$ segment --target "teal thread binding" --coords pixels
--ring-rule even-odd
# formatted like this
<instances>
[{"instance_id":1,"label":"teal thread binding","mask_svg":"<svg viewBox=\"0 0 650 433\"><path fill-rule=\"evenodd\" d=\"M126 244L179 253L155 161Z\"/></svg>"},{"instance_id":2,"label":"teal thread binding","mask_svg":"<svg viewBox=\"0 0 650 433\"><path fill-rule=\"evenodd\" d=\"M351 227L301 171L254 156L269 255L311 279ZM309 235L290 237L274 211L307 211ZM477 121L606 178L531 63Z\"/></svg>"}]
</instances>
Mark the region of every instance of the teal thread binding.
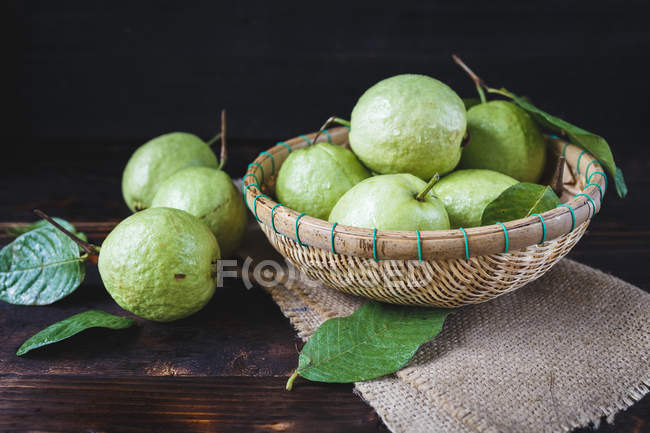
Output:
<instances>
[{"instance_id":1,"label":"teal thread binding","mask_svg":"<svg viewBox=\"0 0 650 433\"><path fill-rule=\"evenodd\" d=\"M264 151L259 153L259 156L264 155L268 156L271 160L272 166L272 173L270 174L274 174L275 172L275 165L274 156L270 153L266 151Z\"/></svg>"},{"instance_id":2,"label":"teal thread binding","mask_svg":"<svg viewBox=\"0 0 650 433\"><path fill-rule=\"evenodd\" d=\"M535 216L539 218L541 222L543 229L543 233L541 241L540 240L539 245L543 244L545 242L547 233L545 222L543 218L540 214L532 214L529 216Z\"/></svg>"},{"instance_id":3,"label":"teal thread binding","mask_svg":"<svg viewBox=\"0 0 650 433\"><path fill-rule=\"evenodd\" d=\"M283 204L279 203L278 203L272 207L271 212L271 221L272 227L275 232L276 233L282 235L276 228L274 222L274 212L276 208L280 206L284 206Z\"/></svg>"},{"instance_id":4,"label":"teal thread binding","mask_svg":"<svg viewBox=\"0 0 650 433\"><path fill-rule=\"evenodd\" d=\"M573 209L570 205L566 204L561 204L556 207L565 207L569 209L572 217L572 225L570 231L571 232L574 230L575 226L576 219L574 210Z\"/></svg>"},{"instance_id":5,"label":"teal thread binding","mask_svg":"<svg viewBox=\"0 0 650 433\"><path fill-rule=\"evenodd\" d=\"M417 239L418 255L418 259L421 263L422 259L421 239L421 238L419 230L416 230Z\"/></svg>"},{"instance_id":6,"label":"teal thread binding","mask_svg":"<svg viewBox=\"0 0 650 433\"><path fill-rule=\"evenodd\" d=\"M248 189L252 186L254 186L259 189L259 185L255 183L254 183L246 186L244 190L244 200L246 205L250 212L250 208L247 203L247 197L246 199Z\"/></svg>"},{"instance_id":7,"label":"teal thread binding","mask_svg":"<svg viewBox=\"0 0 650 433\"><path fill-rule=\"evenodd\" d=\"M590 185L596 186L598 188L600 195L600 201L602 204L603 198L603 192L602 188L599 184L591 182L585 185L585 188L589 186Z\"/></svg>"},{"instance_id":8,"label":"teal thread binding","mask_svg":"<svg viewBox=\"0 0 650 433\"><path fill-rule=\"evenodd\" d=\"M303 138L309 147L312 143L311 141L306 135L302 134L301 133L300 137Z\"/></svg>"},{"instance_id":9,"label":"teal thread binding","mask_svg":"<svg viewBox=\"0 0 650 433\"><path fill-rule=\"evenodd\" d=\"M276 143L276 145L280 145L285 146L288 150L289 153L293 152L291 146L287 143L283 141L280 141Z\"/></svg>"},{"instance_id":10,"label":"teal thread binding","mask_svg":"<svg viewBox=\"0 0 650 433\"><path fill-rule=\"evenodd\" d=\"M595 203L591 197L588 194L584 193L580 193L578 194L577 194L573 197L575 198L579 196L585 196L590 201L592 206L593 206L593 213L590 219L593 219L595 216L596 212L596 208Z\"/></svg>"},{"instance_id":11,"label":"teal thread binding","mask_svg":"<svg viewBox=\"0 0 650 433\"><path fill-rule=\"evenodd\" d=\"M332 137L330 133L327 129L324 129L323 132L327 137L328 138L328 142L331 143L332 143Z\"/></svg>"},{"instance_id":12,"label":"teal thread binding","mask_svg":"<svg viewBox=\"0 0 650 433\"><path fill-rule=\"evenodd\" d=\"M307 214L303 212L304 213L300 213L296 219L295 225L295 229L296 239L298 243L302 246L308 246L305 244L300 240L298 228L298 223L300 219L301 218L305 215Z\"/></svg>"},{"instance_id":13,"label":"teal thread binding","mask_svg":"<svg viewBox=\"0 0 650 433\"><path fill-rule=\"evenodd\" d=\"M590 168L592 164L597 163L602 165L602 163L598 160L591 160L587 165L585 171L585 178L586 180L588 173L589 175L589 168Z\"/></svg>"},{"instance_id":14,"label":"teal thread binding","mask_svg":"<svg viewBox=\"0 0 650 433\"><path fill-rule=\"evenodd\" d=\"M373 253L373 257L376 262L378 262L379 261L376 254L376 237L377 229L375 228L374 227L373 232L372 247Z\"/></svg>"},{"instance_id":15,"label":"teal thread binding","mask_svg":"<svg viewBox=\"0 0 650 433\"><path fill-rule=\"evenodd\" d=\"M248 165L248 169L250 169L251 166L257 166L260 168L262 176L262 183L263 183L265 178L264 169L262 165L260 163L256 162L253 162Z\"/></svg>"},{"instance_id":16,"label":"teal thread binding","mask_svg":"<svg viewBox=\"0 0 650 433\"><path fill-rule=\"evenodd\" d=\"M577 174L580 174L580 162L583 155L589 151L585 150L582 150L577 159Z\"/></svg>"},{"instance_id":17,"label":"teal thread binding","mask_svg":"<svg viewBox=\"0 0 650 433\"><path fill-rule=\"evenodd\" d=\"M242 182L245 182L245 179L250 176L254 177L257 184L259 181L257 177L254 173L249 173L242 177Z\"/></svg>"},{"instance_id":18,"label":"teal thread binding","mask_svg":"<svg viewBox=\"0 0 650 433\"><path fill-rule=\"evenodd\" d=\"M496 224L500 225L502 228L504 233L505 243L504 253L507 253L509 249L509 236L506 228L504 224L500 222L496 222Z\"/></svg>"},{"instance_id":19,"label":"teal thread binding","mask_svg":"<svg viewBox=\"0 0 650 433\"><path fill-rule=\"evenodd\" d=\"M595 174L601 174L605 181L605 191L603 192L606 192L608 188L608 180L606 174L602 171L595 171L588 176L587 181L589 184L591 181L591 177Z\"/></svg>"},{"instance_id":20,"label":"teal thread binding","mask_svg":"<svg viewBox=\"0 0 650 433\"><path fill-rule=\"evenodd\" d=\"M334 240L334 232L335 228L338 224L338 222L334 222L330 233L330 240L332 253L336 255L338 253L335 251Z\"/></svg>"},{"instance_id":21,"label":"teal thread binding","mask_svg":"<svg viewBox=\"0 0 650 433\"><path fill-rule=\"evenodd\" d=\"M259 194L261 195L256 196L254 200L254 215L256 220L261 223L261 220L258 218L256 204L257 206L257 200L262 197L271 198L264 194Z\"/></svg>"},{"instance_id":22,"label":"teal thread binding","mask_svg":"<svg viewBox=\"0 0 650 433\"><path fill-rule=\"evenodd\" d=\"M567 147L568 147L570 143L569 142L565 142L563 146L562 155L562 156L566 158L566 153Z\"/></svg>"},{"instance_id":23,"label":"teal thread binding","mask_svg":"<svg viewBox=\"0 0 650 433\"><path fill-rule=\"evenodd\" d=\"M465 249L465 254L466 260L469 260L469 246L467 233L463 227L459 227L459 228L462 232L464 237Z\"/></svg>"}]
</instances>

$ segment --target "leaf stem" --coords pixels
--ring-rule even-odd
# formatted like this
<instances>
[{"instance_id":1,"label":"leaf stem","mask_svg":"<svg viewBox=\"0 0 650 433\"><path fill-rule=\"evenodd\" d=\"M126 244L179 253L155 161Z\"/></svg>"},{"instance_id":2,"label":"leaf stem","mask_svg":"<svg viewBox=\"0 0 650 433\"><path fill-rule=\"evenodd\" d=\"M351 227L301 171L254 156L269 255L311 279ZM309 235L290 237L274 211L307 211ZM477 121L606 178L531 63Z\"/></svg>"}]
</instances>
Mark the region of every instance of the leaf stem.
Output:
<instances>
[{"instance_id":1,"label":"leaf stem","mask_svg":"<svg viewBox=\"0 0 650 433\"><path fill-rule=\"evenodd\" d=\"M504 88L498 89L492 88L485 86L485 90L486 89L488 93L500 94L501 95L513 99L514 97L515 96Z\"/></svg>"},{"instance_id":2,"label":"leaf stem","mask_svg":"<svg viewBox=\"0 0 650 433\"><path fill-rule=\"evenodd\" d=\"M334 117L334 122L344 126L350 127L351 126L351 122L347 120L338 117Z\"/></svg>"},{"instance_id":3,"label":"leaf stem","mask_svg":"<svg viewBox=\"0 0 650 433\"><path fill-rule=\"evenodd\" d=\"M299 375L298 370L295 370L294 372L289 378L287 382L285 387L287 391L291 391L295 380Z\"/></svg>"},{"instance_id":4,"label":"leaf stem","mask_svg":"<svg viewBox=\"0 0 650 433\"><path fill-rule=\"evenodd\" d=\"M34 212L42 218L46 220L71 239L84 251L88 254L93 255L99 255L100 247L89 243L84 241L77 236L66 229L54 220L48 215L42 211L38 209L34 209Z\"/></svg>"},{"instance_id":5,"label":"leaf stem","mask_svg":"<svg viewBox=\"0 0 650 433\"><path fill-rule=\"evenodd\" d=\"M437 172L430 180L427 184L425 188L414 198L419 201L423 202L426 195L440 178L439 174Z\"/></svg>"}]
</instances>

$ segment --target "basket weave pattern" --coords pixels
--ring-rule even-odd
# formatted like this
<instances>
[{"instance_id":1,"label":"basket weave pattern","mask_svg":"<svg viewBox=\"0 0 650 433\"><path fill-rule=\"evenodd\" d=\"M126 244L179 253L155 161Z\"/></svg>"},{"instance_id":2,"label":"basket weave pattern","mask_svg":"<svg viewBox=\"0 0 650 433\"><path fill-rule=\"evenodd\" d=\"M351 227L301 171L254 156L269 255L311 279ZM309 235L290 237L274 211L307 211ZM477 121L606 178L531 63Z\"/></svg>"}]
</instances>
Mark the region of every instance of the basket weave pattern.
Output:
<instances>
[{"instance_id":1,"label":"basket weave pattern","mask_svg":"<svg viewBox=\"0 0 650 433\"><path fill-rule=\"evenodd\" d=\"M273 178L291 150L307 146L315 134L308 134L280 143L262 154L251 164L244 180L245 200L272 246L298 269L313 279L319 280L328 286L350 294L396 304L447 307L456 307L484 302L502 294L512 291L540 277L571 250L584 234L591 220L600 208L607 181L601 166L592 155L556 137L548 139L552 149L566 157L563 198L565 205L544 213L540 216L505 222L503 226L486 226L467 229L465 238L460 230L421 232L422 242L411 232L376 231L331 224L283 207L262 192L272 190ZM327 134L329 141L339 144L347 144L347 130L339 128ZM506 229L511 249L504 253L504 233Z\"/></svg>"},{"instance_id":2,"label":"basket weave pattern","mask_svg":"<svg viewBox=\"0 0 650 433\"><path fill-rule=\"evenodd\" d=\"M355 295L390 303L410 305L450 307L456 307L484 302L504 293L512 291L540 277L571 250L585 232L589 222L585 222L570 233L540 245L530 246L521 250L465 259L433 260L388 260L376 262L372 259L339 254L335 255L331 251L309 246L302 246L289 237L277 234L262 223L261 228L275 249L310 278L321 281L328 286Z\"/></svg>"}]
</instances>

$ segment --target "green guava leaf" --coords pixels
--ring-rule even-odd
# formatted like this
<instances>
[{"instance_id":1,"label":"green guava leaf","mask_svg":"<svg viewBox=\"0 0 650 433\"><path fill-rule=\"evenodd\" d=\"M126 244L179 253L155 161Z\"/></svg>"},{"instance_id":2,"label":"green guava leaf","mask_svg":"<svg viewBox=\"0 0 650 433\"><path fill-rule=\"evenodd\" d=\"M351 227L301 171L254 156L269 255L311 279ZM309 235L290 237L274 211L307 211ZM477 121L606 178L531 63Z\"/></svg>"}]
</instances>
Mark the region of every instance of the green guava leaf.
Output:
<instances>
[{"instance_id":1,"label":"green guava leaf","mask_svg":"<svg viewBox=\"0 0 650 433\"><path fill-rule=\"evenodd\" d=\"M46 227L53 227L47 220L43 219L31 224L19 226L17 225L6 229L6 233L13 236L17 236L39 228ZM79 232L71 223L61 218L53 217L53 219L63 227L85 241L87 241L87 237L83 232Z\"/></svg>"},{"instance_id":2,"label":"green guava leaf","mask_svg":"<svg viewBox=\"0 0 650 433\"><path fill-rule=\"evenodd\" d=\"M74 315L59 322L53 324L34 335L23 343L16 353L19 357L34 349L61 341L77 334L87 329L97 327L102 327L112 329L124 329L131 326L135 323L134 319L126 317L115 316L100 310L92 310Z\"/></svg>"},{"instance_id":3,"label":"green guava leaf","mask_svg":"<svg viewBox=\"0 0 650 433\"><path fill-rule=\"evenodd\" d=\"M80 256L79 247L71 239L52 226L35 229L19 236L11 243L0 250L0 300L13 304L22 305L47 305L57 301L73 292L85 278L85 257Z\"/></svg>"},{"instance_id":4,"label":"green guava leaf","mask_svg":"<svg viewBox=\"0 0 650 433\"><path fill-rule=\"evenodd\" d=\"M413 357L420 345L436 336L441 330L446 316L454 311L449 309L420 308L390 305L371 301L366 303L350 316L330 319L323 323L306 343L299 356L299 364L296 373L305 378L314 381L343 383L368 380L395 372L401 368ZM292 385L288 383L289 390Z\"/></svg>"},{"instance_id":5,"label":"green guava leaf","mask_svg":"<svg viewBox=\"0 0 650 433\"><path fill-rule=\"evenodd\" d=\"M557 207L561 202L550 186L546 186L530 183L523 182L513 185L504 191L484 209L482 217L482 225L491 225L497 222L504 222L527 217L533 214L539 214Z\"/></svg>"},{"instance_id":6,"label":"green guava leaf","mask_svg":"<svg viewBox=\"0 0 650 433\"><path fill-rule=\"evenodd\" d=\"M621 169L616 166L612 152L608 143L603 137L592 133L561 119L551 115L539 109L523 98L513 94L507 90L505 91L514 102L530 114L533 119L541 126L556 133L566 133L571 142L583 148L591 153L605 168L613 177L617 192L620 197L626 197L628 190Z\"/></svg>"}]
</instances>

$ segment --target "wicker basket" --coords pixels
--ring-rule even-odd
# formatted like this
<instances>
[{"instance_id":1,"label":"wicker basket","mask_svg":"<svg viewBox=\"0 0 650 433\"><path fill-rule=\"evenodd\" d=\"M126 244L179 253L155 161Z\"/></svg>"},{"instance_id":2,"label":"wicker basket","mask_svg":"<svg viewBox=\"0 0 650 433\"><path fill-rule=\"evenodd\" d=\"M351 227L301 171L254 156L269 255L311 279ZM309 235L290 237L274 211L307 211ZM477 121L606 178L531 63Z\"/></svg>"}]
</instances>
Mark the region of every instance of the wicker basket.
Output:
<instances>
[{"instance_id":1,"label":"wicker basket","mask_svg":"<svg viewBox=\"0 0 650 433\"><path fill-rule=\"evenodd\" d=\"M562 206L537 216L511 221L496 225L456 230L411 232L401 231L380 231L332 224L300 213L271 200L275 174L291 150L308 146L316 133L281 142L259 155L249 166L244 182L245 201L272 245L288 260L307 275L343 292L396 304L454 307L483 302L520 287L538 278L571 250L585 232L591 218L598 212L608 182L603 169L591 154L557 137L548 137L549 146L565 156L567 164L563 179ZM319 136L319 141L328 141L347 146L347 128L334 128Z\"/></svg>"}]
</instances>

